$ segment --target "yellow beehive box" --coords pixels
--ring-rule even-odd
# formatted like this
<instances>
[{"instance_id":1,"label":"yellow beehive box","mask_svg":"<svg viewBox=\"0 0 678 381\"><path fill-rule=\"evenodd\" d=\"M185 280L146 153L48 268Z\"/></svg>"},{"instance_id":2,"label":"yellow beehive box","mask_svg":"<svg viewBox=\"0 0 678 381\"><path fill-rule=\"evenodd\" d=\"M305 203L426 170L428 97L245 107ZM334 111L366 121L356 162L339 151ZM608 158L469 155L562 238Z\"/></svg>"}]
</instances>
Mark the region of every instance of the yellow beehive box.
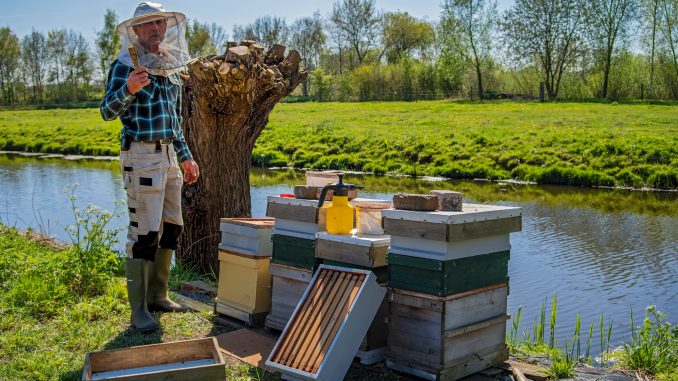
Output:
<instances>
[{"instance_id":1,"label":"yellow beehive box","mask_svg":"<svg viewBox=\"0 0 678 381\"><path fill-rule=\"evenodd\" d=\"M242 320L251 324L253 323L254 315L267 313L270 309L271 299L271 293L270 289L271 277L269 271L270 257L255 257L223 250L219 250L219 259L220 263L219 282L216 303L217 312Z\"/></svg>"}]
</instances>

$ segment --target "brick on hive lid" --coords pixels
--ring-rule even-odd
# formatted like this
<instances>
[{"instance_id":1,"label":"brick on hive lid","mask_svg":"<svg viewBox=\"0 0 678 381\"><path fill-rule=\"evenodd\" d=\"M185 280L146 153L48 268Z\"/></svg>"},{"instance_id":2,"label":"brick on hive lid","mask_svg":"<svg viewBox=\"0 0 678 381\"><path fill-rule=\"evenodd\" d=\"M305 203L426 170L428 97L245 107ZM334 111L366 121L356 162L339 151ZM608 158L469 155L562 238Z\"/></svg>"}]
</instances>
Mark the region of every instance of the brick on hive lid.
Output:
<instances>
[{"instance_id":1,"label":"brick on hive lid","mask_svg":"<svg viewBox=\"0 0 678 381\"><path fill-rule=\"evenodd\" d=\"M393 195L393 202L395 209L418 211L435 211L438 207L438 198L436 195L428 194L401 194Z\"/></svg>"},{"instance_id":2,"label":"brick on hive lid","mask_svg":"<svg viewBox=\"0 0 678 381\"><path fill-rule=\"evenodd\" d=\"M432 190L430 193L438 197L438 210L445 211L462 211L462 207L463 197L462 193L453 191L445 190Z\"/></svg>"}]
</instances>

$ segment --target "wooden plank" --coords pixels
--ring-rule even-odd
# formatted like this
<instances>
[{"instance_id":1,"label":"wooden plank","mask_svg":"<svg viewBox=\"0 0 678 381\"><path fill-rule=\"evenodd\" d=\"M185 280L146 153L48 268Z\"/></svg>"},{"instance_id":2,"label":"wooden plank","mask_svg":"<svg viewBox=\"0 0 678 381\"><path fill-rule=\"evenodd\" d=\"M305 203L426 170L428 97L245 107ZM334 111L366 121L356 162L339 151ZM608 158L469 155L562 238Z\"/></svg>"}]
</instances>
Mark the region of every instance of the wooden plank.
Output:
<instances>
[{"instance_id":1,"label":"wooden plank","mask_svg":"<svg viewBox=\"0 0 678 381\"><path fill-rule=\"evenodd\" d=\"M390 302L399 304L419 309L442 313L444 309L444 303L442 298L438 299L429 298L420 296L424 294L398 289L391 289L388 297Z\"/></svg>"},{"instance_id":2,"label":"wooden plank","mask_svg":"<svg viewBox=\"0 0 678 381\"><path fill-rule=\"evenodd\" d=\"M403 220L383 217L382 221L385 235L401 236L441 241L445 241L447 237L447 228L445 224L439 223L423 222Z\"/></svg>"},{"instance_id":3,"label":"wooden plank","mask_svg":"<svg viewBox=\"0 0 678 381\"><path fill-rule=\"evenodd\" d=\"M217 288L205 282L201 281L182 281L181 284L181 291L189 291L193 292L200 291L208 293L215 295L217 294Z\"/></svg>"},{"instance_id":4,"label":"wooden plank","mask_svg":"<svg viewBox=\"0 0 678 381\"><path fill-rule=\"evenodd\" d=\"M548 377L545 369L539 366L531 364L521 362L513 361L508 361L508 362L512 369L515 368L519 368L522 373L528 378L535 381L547 381Z\"/></svg>"},{"instance_id":5,"label":"wooden plank","mask_svg":"<svg viewBox=\"0 0 678 381\"><path fill-rule=\"evenodd\" d=\"M451 338L462 335L470 333L507 321L511 317L508 315L503 315L476 323L453 329L445 331L443 336L446 338Z\"/></svg>"},{"instance_id":6,"label":"wooden plank","mask_svg":"<svg viewBox=\"0 0 678 381\"><path fill-rule=\"evenodd\" d=\"M444 326L445 330L449 330L475 323L485 320L505 315L507 310L507 303L508 287L504 287L491 289L483 292L475 293L470 293L464 297L458 298L452 298L445 302Z\"/></svg>"},{"instance_id":7,"label":"wooden plank","mask_svg":"<svg viewBox=\"0 0 678 381\"><path fill-rule=\"evenodd\" d=\"M204 303L182 295L175 293L171 296L173 300L183 306L191 310L198 312L214 312L214 306L210 305Z\"/></svg>"},{"instance_id":8,"label":"wooden plank","mask_svg":"<svg viewBox=\"0 0 678 381\"><path fill-rule=\"evenodd\" d=\"M516 216L507 218L475 222L470 222L462 224L451 224L447 225L447 241L450 242L466 240L521 231L522 227L522 216Z\"/></svg>"},{"instance_id":9,"label":"wooden plank","mask_svg":"<svg viewBox=\"0 0 678 381\"><path fill-rule=\"evenodd\" d=\"M269 335L262 334L245 328L222 334L216 337L220 351L249 364L263 369L266 361L275 344L275 338Z\"/></svg>"},{"instance_id":10,"label":"wooden plank","mask_svg":"<svg viewBox=\"0 0 678 381\"><path fill-rule=\"evenodd\" d=\"M443 332L442 323L443 317L441 313L437 312L414 308L408 306L391 303L390 307L389 324L392 328L401 327L405 331L414 333L425 337L436 338L440 338Z\"/></svg>"},{"instance_id":11,"label":"wooden plank","mask_svg":"<svg viewBox=\"0 0 678 381\"><path fill-rule=\"evenodd\" d=\"M297 205L284 204L272 202L268 202L266 215L270 217L285 219L302 222L312 223L316 224L319 223L319 208L313 206Z\"/></svg>"},{"instance_id":12,"label":"wooden plank","mask_svg":"<svg viewBox=\"0 0 678 381\"><path fill-rule=\"evenodd\" d=\"M503 322L468 333L452 337L445 337L443 344L443 360L444 368L448 368L450 363L454 363L473 354L481 352L487 348L494 347L505 342L506 324Z\"/></svg>"},{"instance_id":13,"label":"wooden plank","mask_svg":"<svg viewBox=\"0 0 678 381\"><path fill-rule=\"evenodd\" d=\"M209 358L214 358L210 346L217 345L213 338L205 338L203 339L189 340L176 342L155 344L90 353L90 368L93 373L98 373L122 369L127 369L138 368L171 362L176 362L197 360Z\"/></svg>"}]
</instances>

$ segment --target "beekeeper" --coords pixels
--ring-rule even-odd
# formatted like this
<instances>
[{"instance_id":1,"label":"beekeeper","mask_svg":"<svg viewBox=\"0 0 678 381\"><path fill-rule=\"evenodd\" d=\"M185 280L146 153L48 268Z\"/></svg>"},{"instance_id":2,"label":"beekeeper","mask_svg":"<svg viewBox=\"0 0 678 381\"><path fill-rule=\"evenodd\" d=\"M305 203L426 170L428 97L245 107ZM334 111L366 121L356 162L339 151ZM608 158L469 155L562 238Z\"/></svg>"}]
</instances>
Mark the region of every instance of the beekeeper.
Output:
<instances>
[{"instance_id":1,"label":"beekeeper","mask_svg":"<svg viewBox=\"0 0 678 381\"><path fill-rule=\"evenodd\" d=\"M109 72L105 95L100 108L103 120L113 120L119 117L122 123L120 162L127 198L130 219L126 249L126 273L128 296L131 307L132 326L139 331L150 331L158 328L158 323L149 312L160 311L171 312L186 311L182 306L168 299L168 282L172 253L176 249L183 225L181 206L181 183L194 184L199 176L199 167L193 159L181 130L181 80L179 72L189 59L185 36L186 19L183 13L165 11L161 4L145 2L138 5L132 18L116 26L122 41L122 47ZM136 54L130 54L129 46L136 48Z\"/></svg>"}]
</instances>

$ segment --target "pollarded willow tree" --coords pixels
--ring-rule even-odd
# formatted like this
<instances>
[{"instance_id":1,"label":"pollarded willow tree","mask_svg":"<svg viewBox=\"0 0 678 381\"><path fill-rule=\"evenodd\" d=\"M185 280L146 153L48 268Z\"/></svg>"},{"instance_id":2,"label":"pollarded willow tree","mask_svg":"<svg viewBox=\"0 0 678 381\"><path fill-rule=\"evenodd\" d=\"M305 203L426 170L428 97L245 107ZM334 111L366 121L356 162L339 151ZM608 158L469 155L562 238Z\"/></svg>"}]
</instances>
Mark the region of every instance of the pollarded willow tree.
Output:
<instances>
[{"instance_id":1,"label":"pollarded willow tree","mask_svg":"<svg viewBox=\"0 0 678 381\"><path fill-rule=\"evenodd\" d=\"M204 272L216 271L218 244L220 240L219 227L220 217L245 217L251 214L249 175L252 151L257 139L267 123L271 112L276 103L289 94L305 79L307 73L299 68L301 57L294 49L285 57L285 46L275 44L264 54L264 49L253 41L242 41L239 45L229 47L225 55L201 57L188 63L189 72L188 77L184 77L182 114L184 135L193 154L201 169L201 176L197 183L191 186L184 186L182 202L185 226L177 256L181 262L194 265Z\"/></svg>"}]
</instances>

